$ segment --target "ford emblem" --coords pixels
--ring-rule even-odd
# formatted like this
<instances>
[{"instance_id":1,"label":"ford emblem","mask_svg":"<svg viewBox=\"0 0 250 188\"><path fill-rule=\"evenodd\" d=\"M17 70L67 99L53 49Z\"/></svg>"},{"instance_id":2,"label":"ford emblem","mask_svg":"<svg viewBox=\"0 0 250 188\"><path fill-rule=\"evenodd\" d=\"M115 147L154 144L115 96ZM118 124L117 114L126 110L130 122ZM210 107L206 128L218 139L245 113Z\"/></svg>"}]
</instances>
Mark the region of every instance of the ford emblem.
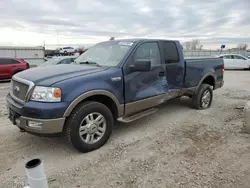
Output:
<instances>
[{"instance_id":1,"label":"ford emblem","mask_svg":"<svg viewBox=\"0 0 250 188\"><path fill-rule=\"evenodd\" d=\"M18 93L20 89L18 88L20 87L16 86L12 89L14 89L14 91Z\"/></svg>"}]
</instances>

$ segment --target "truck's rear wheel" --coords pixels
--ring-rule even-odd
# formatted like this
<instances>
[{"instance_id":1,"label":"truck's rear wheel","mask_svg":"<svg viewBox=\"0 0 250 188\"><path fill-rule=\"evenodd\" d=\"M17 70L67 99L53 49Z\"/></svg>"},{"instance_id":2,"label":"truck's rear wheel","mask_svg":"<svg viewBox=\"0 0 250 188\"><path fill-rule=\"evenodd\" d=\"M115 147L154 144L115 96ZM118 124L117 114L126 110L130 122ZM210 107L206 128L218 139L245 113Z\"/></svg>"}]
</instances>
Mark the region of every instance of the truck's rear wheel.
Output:
<instances>
[{"instance_id":1,"label":"truck's rear wheel","mask_svg":"<svg viewBox=\"0 0 250 188\"><path fill-rule=\"evenodd\" d=\"M69 117L66 122L65 128L65 132L68 139L77 150L81 152L87 152L95 150L99 148L105 144L108 140L112 132L113 124L113 116L111 112L108 107L101 103L89 101L82 104L75 109Z\"/></svg>"},{"instance_id":2,"label":"truck's rear wheel","mask_svg":"<svg viewBox=\"0 0 250 188\"><path fill-rule=\"evenodd\" d=\"M192 97L192 103L194 108L196 109L203 110L201 109L206 109L210 107L213 99L213 90L211 85L205 84L201 84L201 85L198 89L197 93Z\"/></svg>"}]
</instances>

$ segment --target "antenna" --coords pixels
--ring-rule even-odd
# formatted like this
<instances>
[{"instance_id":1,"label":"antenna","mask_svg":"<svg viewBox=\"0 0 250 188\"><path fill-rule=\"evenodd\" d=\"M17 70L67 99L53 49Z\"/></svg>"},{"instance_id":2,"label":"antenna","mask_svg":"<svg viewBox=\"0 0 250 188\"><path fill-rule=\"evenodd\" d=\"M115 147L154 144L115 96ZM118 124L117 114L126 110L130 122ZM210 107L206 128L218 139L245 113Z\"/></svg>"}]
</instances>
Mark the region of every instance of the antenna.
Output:
<instances>
[{"instance_id":1,"label":"antenna","mask_svg":"<svg viewBox=\"0 0 250 188\"><path fill-rule=\"evenodd\" d=\"M57 43L58 49L60 49L59 44L59 38L58 33L58 29L56 30L57 32Z\"/></svg>"}]
</instances>

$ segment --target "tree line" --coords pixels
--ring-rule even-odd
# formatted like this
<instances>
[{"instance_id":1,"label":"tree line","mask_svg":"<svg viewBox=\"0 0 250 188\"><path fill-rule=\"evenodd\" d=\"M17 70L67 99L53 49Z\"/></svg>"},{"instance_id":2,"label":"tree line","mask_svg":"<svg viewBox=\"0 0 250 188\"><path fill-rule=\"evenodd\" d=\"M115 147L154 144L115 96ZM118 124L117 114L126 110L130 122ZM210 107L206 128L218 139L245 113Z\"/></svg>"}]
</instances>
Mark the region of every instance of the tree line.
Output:
<instances>
[{"instance_id":1,"label":"tree line","mask_svg":"<svg viewBox=\"0 0 250 188\"><path fill-rule=\"evenodd\" d=\"M203 46L203 44L201 44L201 41L197 39L192 39L194 40L188 41L183 43L182 46L184 50L202 50ZM248 48L248 44L238 44L236 48L234 48L232 49L239 50L247 50Z\"/></svg>"}]
</instances>

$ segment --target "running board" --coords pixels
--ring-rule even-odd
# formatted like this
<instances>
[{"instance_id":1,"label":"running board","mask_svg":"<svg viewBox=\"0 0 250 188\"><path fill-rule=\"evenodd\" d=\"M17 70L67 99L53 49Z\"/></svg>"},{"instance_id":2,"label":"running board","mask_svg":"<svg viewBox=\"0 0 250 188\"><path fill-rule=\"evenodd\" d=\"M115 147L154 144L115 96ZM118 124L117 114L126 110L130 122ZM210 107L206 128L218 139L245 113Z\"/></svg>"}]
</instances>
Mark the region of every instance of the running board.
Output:
<instances>
[{"instance_id":1,"label":"running board","mask_svg":"<svg viewBox=\"0 0 250 188\"><path fill-rule=\"evenodd\" d=\"M119 121L125 123L129 123L142 118L149 115L157 112L159 110L156 108L153 108L146 110L130 116L125 117L121 117L117 119Z\"/></svg>"}]
</instances>

